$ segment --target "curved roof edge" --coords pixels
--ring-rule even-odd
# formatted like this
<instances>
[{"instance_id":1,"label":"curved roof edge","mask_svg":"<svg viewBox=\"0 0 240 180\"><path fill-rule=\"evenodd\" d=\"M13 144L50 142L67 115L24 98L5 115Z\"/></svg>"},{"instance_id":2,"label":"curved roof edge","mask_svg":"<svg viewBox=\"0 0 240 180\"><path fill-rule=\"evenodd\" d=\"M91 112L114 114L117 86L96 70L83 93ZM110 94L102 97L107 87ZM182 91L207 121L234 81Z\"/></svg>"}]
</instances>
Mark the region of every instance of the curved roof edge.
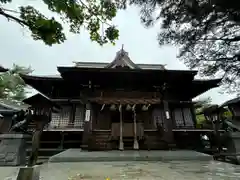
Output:
<instances>
[{"instance_id":1,"label":"curved roof edge","mask_svg":"<svg viewBox=\"0 0 240 180\"><path fill-rule=\"evenodd\" d=\"M199 83L208 83L219 84L222 80L222 78L217 78L219 79L197 79L193 80L193 82L201 84Z\"/></svg>"},{"instance_id":2,"label":"curved roof edge","mask_svg":"<svg viewBox=\"0 0 240 180\"><path fill-rule=\"evenodd\" d=\"M234 98L227 101L222 104L221 107L228 106L233 104L237 104L240 103L240 97L236 97L238 98Z\"/></svg>"},{"instance_id":3,"label":"curved roof edge","mask_svg":"<svg viewBox=\"0 0 240 180\"><path fill-rule=\"evenodd\" d=\"M28 80L26 79L31 80L29 79L36 80L63 80L61 76L59 75L48 75L44 76L38 75L33 75L19 74L22 79L25 80L25 79Z\"/></svg>"},{"instance_id":4,"label":"curved roof edge","mask_svg":"<svg viewBox=\"0 0 240 180\"><path fill-rule=\"evenodd\" d=\"M0 65L0 72L5 72L9 70Z\"/></svg>"},{"instance_id":5,"label":"curved roof edge","mask_svg":"<svg viewBox=\"0 0 240 180\"><path fill-rule=\"evenodd\" d=\"M197 75L198 71L194 70L177 70L159 69L135 69L115 68L90 68L86 67L68 66L57 66L58 71L61 75L64 72L68 72L73 71L78 72L82 71L89 72L93 71L106 72L130 72L128 73L135 72L161 72L178 73L193 74L194 76Z\"/></svg>"}]
</instances>

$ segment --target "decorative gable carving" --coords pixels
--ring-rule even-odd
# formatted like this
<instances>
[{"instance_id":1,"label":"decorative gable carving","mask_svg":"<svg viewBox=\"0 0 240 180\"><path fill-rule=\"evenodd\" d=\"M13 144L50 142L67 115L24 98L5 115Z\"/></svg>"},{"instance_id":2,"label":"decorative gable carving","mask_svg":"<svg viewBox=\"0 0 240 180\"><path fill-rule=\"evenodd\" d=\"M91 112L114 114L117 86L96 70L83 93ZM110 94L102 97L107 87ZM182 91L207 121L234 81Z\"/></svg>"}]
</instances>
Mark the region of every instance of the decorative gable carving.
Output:
<instances>
[{"instance_id":1,"label":"decorative gable carving","mask_svg":"<svg viewBox=\"0 0 240 180\"><path fill-rule=\"evenodd\" d=\"M114 60L105 67L106 68L128 68L133 69L140 68L137 65L132 62L128 55L128 52L124 51L123 47L121 50L116 53L116 56Z\"/></svg>"}]
</instances>

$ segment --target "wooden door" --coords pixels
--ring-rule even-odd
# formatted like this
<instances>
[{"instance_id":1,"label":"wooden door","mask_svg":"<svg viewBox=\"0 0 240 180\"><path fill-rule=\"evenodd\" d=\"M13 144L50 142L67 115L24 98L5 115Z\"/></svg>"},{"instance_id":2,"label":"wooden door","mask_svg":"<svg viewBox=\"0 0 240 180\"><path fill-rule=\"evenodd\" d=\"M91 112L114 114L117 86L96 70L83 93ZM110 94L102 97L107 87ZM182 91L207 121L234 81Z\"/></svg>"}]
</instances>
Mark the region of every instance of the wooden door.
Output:
<instances>
[{"instance_id":1,"label":"wooden door","mask_svg":"<svg viewBox=\"0 0 240 180\"><path fill-rule=\"evenodd\" d=\"M163 129L165 132L167 129L167 124L166 120L164 116L164 110L161 108L154 108L152 114L153 127L156 129L159 127Z\"/></svg>"}]
</instances>

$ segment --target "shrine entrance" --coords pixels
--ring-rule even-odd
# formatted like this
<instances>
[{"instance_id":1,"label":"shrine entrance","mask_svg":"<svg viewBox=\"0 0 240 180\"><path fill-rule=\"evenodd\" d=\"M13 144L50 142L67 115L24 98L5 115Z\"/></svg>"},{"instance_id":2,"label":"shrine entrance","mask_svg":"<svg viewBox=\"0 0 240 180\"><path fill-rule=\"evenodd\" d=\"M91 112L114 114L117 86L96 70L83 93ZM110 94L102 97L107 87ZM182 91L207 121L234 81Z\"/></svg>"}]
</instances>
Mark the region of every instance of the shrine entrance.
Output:
<instances>
[{"instance_id":1,"label":"shrine entrance","mask_svg":"<svg viewBox=\"0 0 240 180\"><path fill-rule=\"evenodd\" d=\"M123 108L122 112L123 120L122 119L123 123L122 127L123 133L123 139L124 149L127 150L133 150L134 148L134 134L135 136L134 131L134 113L130 107L128 111L127 108L128 107L124 108Z\"/></svg>"},{"instance_id":2,"label":"shrine entrance","mask_svg":"<svg viewBox=\"0 0 240 180\"><path fill-rule=\"evenodd\" d=\"M110 113L111 125L111 137L115 147L120 150L131 150L135 149L135 150L139 149L139 147L138 140L143 139L144 131L143 123L138 123L137 120L136 113L137 115L136 109L136 105L119 105L115 107L114 108L115 105L109 108L111 109Z\"/></svg>"},{"instance_id":3,"label":"shrine entrance","mask_svg":"<svg viewBox=\"0 0 240 180\"><path fill-rule=\"evenodd\" d=\"M157 104L161 103L159 98L146 99L148 98L136 98L138 99L130 98L106 98L101 97L90 100L102 105L100 111L107 113L109 116L106 115L105 119L102 123L106 122L109 117L111 127L109 137L111 144L112 149L127 150L139 150L139 143L143 142L144 138L144 120L149 119L146 121L152 121L151 114L147 114L148 117L141 117L141 114L146 114L143 111L147 112L149 108L153 104Z\"/></svg>"},{"instance_id":4,"label":"shrine entrance","mask_svg":"<svg viewBox=\"0 0 240 180\"><path fill-rule=\"evenodd\" d=\"M113 142L117 148L118 149L120 149L119 144L121 144L121 138L122 136L122 141L123 149L126 150L133 150L134 148L134 114L132 110L127 110L124 108L123 107L121 113L119 110L113 111L110 112L111 124L112 129L111 130L112 134Z\"/></svg>"}]
</instances>

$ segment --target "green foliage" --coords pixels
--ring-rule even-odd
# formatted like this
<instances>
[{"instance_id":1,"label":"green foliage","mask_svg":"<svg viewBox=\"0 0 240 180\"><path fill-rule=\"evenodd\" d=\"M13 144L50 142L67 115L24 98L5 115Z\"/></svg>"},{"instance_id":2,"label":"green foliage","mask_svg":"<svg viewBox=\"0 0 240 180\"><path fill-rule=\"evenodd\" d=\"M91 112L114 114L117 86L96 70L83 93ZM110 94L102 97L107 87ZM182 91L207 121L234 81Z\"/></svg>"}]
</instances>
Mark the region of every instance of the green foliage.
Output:
<instances>
[{"instance_id":1,"label":"green foliage","mask_svg":"<svg viewBox=\"0 0 240 180\"><path fill-rule=\"evenodd\" d=\"M208 98L204 98L199 100L195 103L195 114L196 112L197 125L204 124L206 120L203 114L201 114L202 110L205 108L210 106L212 101L213 100L209 97L206 97Z\"/></svg>"},{"instance_id":2,"label":"green foliage","mask_svg":"<svg viewBox=\"0 0 240 180\"><path fill-rule=\"evenodd\" d=\"M228 118L226 119L231 119L233 115L229 109L228 111L227 111L223 113L223 117Z\"/></svg>"},{"instance_id":3,"label":"green foliage","mask_svg":"<svg viewBox=\"0 0 240 180\"><path fill-rule=\"evenodd\" d=\"M197 127L201 127L199 126L206 123L206 121L205 116L202 114L198 114L197 116L196 114L196 118L197 124L196 122Z\"/></svg>"},{"instance_id":4,"label":"green foliage","mask_svg":"<svg viewBox=\"0 0 240 180\"><path fill-rule=\"evenodd\" d=\"M7 72L1 74L0 77L0 99L6 99L20 102L22 100L25 98L26 98L26 93L27 93L25 89L26 85L19 75L19 73L24 74L28 74L32 72L31 68L28 67L28 68L20 66L14 64L12 68Z\"/></svg>"},{"instance_id":5,"label":"green foliage","mask_svg":"<svg viewBox=\"0 0 240 180\"><path fill-rule=\"evenodd\" d=\"M211 102L212 102L211 98L209 97L207 98L201 99L196 102L195 105L195 109L197 122L197 126L199 126L206 123L206 119L203 113L202 113L204 108L206 108L212 106ZM231 119L233 115L232 115L231 111L227 109L222 115L221 113L221 117L224 118Z\"/></svg>"},{"instance_id":6,"label":"green foliage","mask_svg":"<svg viewBox=\"0 0 240 180\"><path fill-rule=\"evenodd\" d=\"M117 3L113 1L99 0L87 0L84 2L81 0L42 0L42 2L46 4L49 10L59 15L60 15L62 21L69 25L70 32L75 33L80 33L81 27L85 27L89 32L91 40L96 42L102 45L109 42L113 44L115 43L119 36L119 32L116 26L110 24L110 23L116 15L117 11ZM66 38L62 24L52 17L52 18L45 17L41 12L34 7L29 5L27 6L20 6L19 11L7 9L3 8L3 4L8 3L15 3L10 0L0 0L0 15L4 16L10 20L12 20L27 28L31 31L33 39L36 40L41 40L48 45L59 44L65 41Z\"/></svg>"},{"instance_id":7,"label":"green foliage","mask_svg":"<svg viewBox=\"0 0 240 180\"><path fill-rule=\"evenodd\" d=\"M223 83L229 92L238 91L239 93L240 81L240 75L239 71L240 67L240 53L239 49L240 41L240 37L239 33L240 29L240 1L216 0L207 1L199 0L130 0L131 3L141 7L141 19L145 26L150 26L158 22L161 22L161 30L158 36L158 40L160 45L172 44L180 47L180 51L179 56L180 60L184 61L187 66L191 68L199 68L201 76L218 76L223 77Z\"/></svg>"}]
</instances>

